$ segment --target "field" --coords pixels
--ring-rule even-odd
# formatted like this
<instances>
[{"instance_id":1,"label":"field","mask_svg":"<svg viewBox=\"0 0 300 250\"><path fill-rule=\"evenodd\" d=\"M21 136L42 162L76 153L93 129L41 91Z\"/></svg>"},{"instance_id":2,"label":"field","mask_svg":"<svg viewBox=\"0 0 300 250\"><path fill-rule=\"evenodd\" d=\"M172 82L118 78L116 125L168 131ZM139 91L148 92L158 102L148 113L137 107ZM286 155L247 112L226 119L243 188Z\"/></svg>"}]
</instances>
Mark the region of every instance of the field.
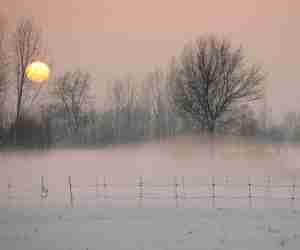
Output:
<instances>
[{"instance_id":1,"label":"field","mask_svg":"<svg viewBox=\"0 0 300 250\"><path fill-rule=\"evenodd\" d=\"M75 209L19 209L1 210L0 219L0 237L1 249L12 250L38 250L45 249L58 250L65 249L69 250L120 249L136 250L169 249L211 249L215 250L220 249L232 250L249 249L262 249L266 250L281 249L298 249L300 242L300 211L285 209L236 209L224 208L212 209L180 208L146 208L102 207L94 208L83 207Z\"/></svg>"},{"instance_id":2,"label":"field","mask_svg":"<svg viewBox=\"0 0 300 250\"><path fill-rule=\"evenodd\" d=\"M300 208L297 159L298 147L282 148L258 145L251 146L240 145L234 150L233 144L219 145L216 153L210 156L203 145L195 149L195 145L189 147L183 140L179 146L174 143L162 143L158 145L141 145L100 150L96 149L84 150L58 150L42 152L12 152L0 155L1 159L0 208L0 249L7 250L71 250L91 250L98 249L113 250L180 249L184 250L195 249L227 250L256 249L270 250L277 249L298 249L300 242ZM48 190L47 198L41 198L42 185ZM69 176L71 176L71 191L70 187Z\"/></svg>"}]
</instances>

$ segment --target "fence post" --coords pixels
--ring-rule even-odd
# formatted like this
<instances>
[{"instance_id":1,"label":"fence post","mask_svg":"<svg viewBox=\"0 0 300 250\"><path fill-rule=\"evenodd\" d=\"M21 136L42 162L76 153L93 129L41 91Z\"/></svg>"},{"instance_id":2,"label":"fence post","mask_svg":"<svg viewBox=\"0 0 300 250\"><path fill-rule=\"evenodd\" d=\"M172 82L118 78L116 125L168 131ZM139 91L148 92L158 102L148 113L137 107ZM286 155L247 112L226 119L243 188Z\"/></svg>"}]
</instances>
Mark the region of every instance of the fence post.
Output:
<instances>
[{"instance_id":1,"label":"fence post","mask_svg":"<svg viewBox=\"0 0 300 250\"><path fill-rule=\"evenodd\" d=\"M46 199L48 196L48 190L44 182L44 176L41 176L41 199Z\"/></svg>"},{"instance_id":2,"label":"fence post","mask_svg":"<svg viewBox=\"0 0 300 250\"><path fill-rule=\"evenodd\" d=\"M174 178L174 196L176 208L180 207L179 206L179 201L178 203L179 195L178 191L179 185L176 175Z\"/></svg>"},{"instance_id":3,"label":"fence post","mask_svg":"<svg viewBox=\"0 0 300 250\"><path fill-rule=\"evenodd\" d=\"M216 185L214 175L212 178L212 198L215 199L216 197Z\"/></svg>"},{"instance_id":4,"label":"fence post","mask_svg":"<svg viewBox=\"0 0 300 250\"><path fill-rule=\"evenodd\" d=\"M72 208L73 206L73 200L72 185L71 176L69 176L68 179L69 190L70 198L70 204Z\"/></svg>"},{"instance_id":5,"label":"fence post","mask_svg":"<svg viewBox=\"0 0 300 250\"><path fill-rule=\"evenodd\" d=\"M44 182L44 178L45 177L41 176L41 194L43 192Z\"/></svg>"},{"instance_id":6,"label":"fence post","mask_svg":"<svg viewBox=\"0 0 300 250\"><path fill-rule=\"evenodd\" d=\"M138 184L139 192L138 196L141 201L143 198L143 185L144 185L142 176L140 176L139 179Z\"/></svg>"},{"instance_id":7,"label":"fence post","mask_svg":"<svg viewBox=\"0 0 300 250\"><path fill-rule=\"evenodd\" d=\"M11 195L13 186L10 178L8 178L8 186L7 184L8 190L8 200L12 199L11 198Z\"/></svg>"},{"instance_id":8,"label":"fence post","mask_svg":"<svg viewBox=\"0 0 300 250\"><path fill-rule=\"evenodd\" d=\"M291 200L295 201L293 200L295 200L296 192L296 177L294 177L293 180L292 189L291 196Z\"/></svg>"},{"instance_id":9,"label":"fence post","mask_svg":"<svg viewBox=\"0 0 300 250\"><path fill-rule=\"evenodd\" d=\"M215 178L213 175L211 178L211 191L212 193L210 197L211 198L212 206L213 210L216 206L216 187Z\"/></svg>"},{"instance_id":10,"label":"fence post","mask_svg":"<svg viewBox=\"0 0 300 250\"><path fill-rule=\"evenodd\" d=\"M107 183L105 175L103 178L103 197L104 199L107 198L107 188L108 184Z\"/></svg>"},{"instance_id":11,"label":"fence post","mask_svg":"<svg viewBox=\"0 0 300 250\"><path fill-rule=\"evenodd\" d=\"M185 180L184 176L182 176L181 181L182 186L182 190L183 198L185 198Z\"/></svg>"},{"instance_id":12,"label":"fence post","mask_svg":"<svg viewBox=\"0 0 300 250\"><path fill-rule=\"evenodd\" d=\"M252 197L252 186L250 176L248 179L248 198L251 199Z\"/></svg>"},{"instance_id":13,"label":"fence post","mask_svg":"<svg viewBox=\"0 0 300 250\"><path fill-rule=\"evenodd\" d=\"M105 189L107 187L106 178L104 175L103 182L103 188Z\"/></svg>"},{"instance_id":14,"label":"fence post","mask_svg":"<svg viewBox=\"0 0 300 250\"><path fill-rule=\"evenodd\" d=\"M178 185L177 177L174 177L174 198L177 200L179 198L178 191L179 183Z\"/></svg>"}]
</instances>

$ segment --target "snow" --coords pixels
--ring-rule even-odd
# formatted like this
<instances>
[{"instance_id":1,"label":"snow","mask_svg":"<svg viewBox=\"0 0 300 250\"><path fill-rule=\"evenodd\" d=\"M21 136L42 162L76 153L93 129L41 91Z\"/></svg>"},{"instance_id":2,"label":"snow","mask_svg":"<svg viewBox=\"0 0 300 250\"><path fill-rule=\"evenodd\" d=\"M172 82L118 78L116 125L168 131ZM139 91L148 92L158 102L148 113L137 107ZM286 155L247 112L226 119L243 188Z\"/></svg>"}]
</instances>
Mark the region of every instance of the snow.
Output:
<instances>
[{"instance_id":1,"label":"snow","mask_svg":"<svg viewBox=\"0 0 300 250\"><path fill-rule=\"evenodd\" d=\"M149 207L106 205L100 206L80 206L73 208L60 208L32 207L14 208L2 207L0 211L0 250L39 250L44 249L59 250L63 249L70 250L92 250L96 249L115 250L120 249L124 250L183 249L205 249L222 250L261 249L265 250L282 249L298 249L300 242L300 210L284 208L276 209L227 208L167 207Z\"/></svg>"},{"instance_id":2,"label":"snow","mask_svg":"<svg viewBox=\"0 0 300 250\"><path fill-rule=\"evenodd\" d=\"M56 150L39 153L31 152L0 154L2 172L0 176L0 250L152 250L202 250L266 250L283 249L298 250L300 245L300 207L299 182L300 170L297 165L298 148L290 147L279 155L275 150L263 157L254 156L236 155L232 159L221 155L220 149L212 159L203 148L191 146L184 141L178 144L173 143L145 146L99 150ZM74 207L70 208L70 196L68 188L68 176L72 176L74 199ZM45 188L50 191L47 199L41 200L41 176L45 177ZM144 179L143 200L138 200L139 190L137 186L140 176ZM248 186L249 176L253 185L252 199L248 198ZM216 199L212 200L212 176L216 184ZM258 145L256 151L266 151L267 146ZM179 184L178 189L174 191L175 176ZM102 187L105 176L107 188ZM185 189L182 184L182 177L185 177ZM293 184L298 185L294 193L292 188ZM179 200L173 199L178 191ZM94 185L99 182L99 191Z\"/></svg>"}]
</instances>

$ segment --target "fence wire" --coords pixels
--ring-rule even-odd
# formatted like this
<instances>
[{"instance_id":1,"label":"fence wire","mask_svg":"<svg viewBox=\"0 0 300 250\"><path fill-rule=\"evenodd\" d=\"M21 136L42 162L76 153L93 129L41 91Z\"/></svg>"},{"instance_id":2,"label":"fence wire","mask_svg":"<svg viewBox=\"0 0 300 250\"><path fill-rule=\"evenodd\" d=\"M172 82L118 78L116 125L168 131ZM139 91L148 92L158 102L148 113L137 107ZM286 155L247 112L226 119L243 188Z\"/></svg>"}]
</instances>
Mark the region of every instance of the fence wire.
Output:
<instances>
[{"instance_id":1,"label":"fence wire","mask_svg":"<svg viewBox=\"0 0 300 250\"><path fill-rule=\"evenodd\" d=\"M155 202L168 201L184 202L185 203L204 200L213 202L222 201L233 201L238 200L247 201L250 203L262 200L265 202L278 201L291 204L295 206L300 199L298 192L300 187L295 177L288 181L279 180L269 177L263 181L257 181L248 177L247 181L236 180L227 177L221 178L210 177L197 180L184 177L175 177L166 181L165 183L146 180L142 177L131 183L119 183L109 182L107 178L96 178L95 183L83 184L74 182L70 175L66 180L65 185L58 186L52 185L48 185L43 175L39 184L23 186L10 182L7 185L7 191L3 190L0 194L0 201L17 202L45 201L62 202L72 207L87 202L103 200L110 201L151 201Z\"/></svg>"}]
</instances>

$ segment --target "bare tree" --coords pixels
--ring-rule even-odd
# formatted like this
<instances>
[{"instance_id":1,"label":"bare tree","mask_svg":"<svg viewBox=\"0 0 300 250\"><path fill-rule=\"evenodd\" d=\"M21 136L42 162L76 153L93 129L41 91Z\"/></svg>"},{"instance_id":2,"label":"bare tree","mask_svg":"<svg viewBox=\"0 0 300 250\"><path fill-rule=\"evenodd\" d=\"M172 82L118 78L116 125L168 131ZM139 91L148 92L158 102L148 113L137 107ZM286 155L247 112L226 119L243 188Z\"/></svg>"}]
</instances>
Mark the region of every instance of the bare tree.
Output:
<instances>
[{"instance_id":1,"label":"bare tree","mask_svg":"<svg viewBox=\"0 0 300 250\"><path fill-rule=\"evenodd\" d=\"M3 21L0 16L0 131L4 126L4 106L6 99L7 94L8 78L8 56L6 52L5 51L4 45L6 36L5 37L5 32L4 21Z\"/></svg>"},{"instance_id":2,"label":"bare tree","mask_svg":"<svg viewBox=\"0 0 300 250\"><path fill-rule=\"evenodd\" d=\"M12 64L14 68L16 88L17 92L15 126L15 136L17 136L17 125L24 110L25 103L32 103L37 96L37 92L39 92L40 88L36 89L31 85L26 77L26 67L34 60L39 59L42 55L42 46L41 33L35 26L31 19L21 19L17 24L16 30L13 34L11 43L12 47Z\"/></svg>"},{"instance_id":3,"label":"bare tree","mask_svg":"<svg viewBox=\"0 0 300 250\"><path fill-rule=\"evenodd\" d=\"M132 76L127 76L123 78L125 79L120 79L113 81L110 91L109 95L112 102L111 104L113 115L113 123L114 137L117 142L127 140L134 136L134 132L136 124L135 118L137 105L137 92L134 80Z\"/></svg>"},{"instance_id":4,"label":"bare tree","mask_svg":"<svg viewBox=\"0 0 300 250\"><path fill-rule=\"evenodd\" d=\"M167 75L160 70L156 70L156 71L149 73L145 81L144 88L145 93L143 98L148 101L148 105L150 109L151 119L151 126L153 130L155 137L159 137L158 138L174 134L176 126L176 121L175 114L172 109L169 97L167 81Z\"/></svg>"},{"instance_id":5,"label":"bare tree","mask_svg":"<svg viewBox=\"0 0 300 250\"><path fill-rule=\"evenodd\" d=\"M2 107L5 96L5 94L7 79L7 56L4 49L4 31L1 26L1 23L0 25L0 107L1 105Z\"/></svg>"},{"instance_id":6,"label":"bare tree","mask_svg":"<svg viewBox=\"0 0 300 250\"><path fill-rule=\"evenodd\" d=\"M191 43L186 47L176 65L176 69L173 73L171 85L172 91L172 95L178 111L182 114L190 116L201 128L205 129L211 133L214 133L218 122L226 123L225 116L231 120L230 112L243 103L248 103L260 99L263 95L263 88L262 84L265 76L259 66L247 64L241 48L235 49L227 39L219 39L213 35L208 37L200 37L195 43Z\"/></svg>"},{"instance_id":7,"label":"bare tree","mask_svg":"<svg viewBox=\"0 0 300 250\"><path fill-rule=\"evenodd\" d=\"M78 70L77 71L65 73L63 76L57 78L54 83L54 89L52 93L59 103L59 106L63 111L68 122L70 130L73 134L77 134L79 130L82 126L86 120L85 114L89 111L90 107L91 107L93 98L90 94L90 88L91 78L89 74Z\"/></svg>"}]
</instances>

